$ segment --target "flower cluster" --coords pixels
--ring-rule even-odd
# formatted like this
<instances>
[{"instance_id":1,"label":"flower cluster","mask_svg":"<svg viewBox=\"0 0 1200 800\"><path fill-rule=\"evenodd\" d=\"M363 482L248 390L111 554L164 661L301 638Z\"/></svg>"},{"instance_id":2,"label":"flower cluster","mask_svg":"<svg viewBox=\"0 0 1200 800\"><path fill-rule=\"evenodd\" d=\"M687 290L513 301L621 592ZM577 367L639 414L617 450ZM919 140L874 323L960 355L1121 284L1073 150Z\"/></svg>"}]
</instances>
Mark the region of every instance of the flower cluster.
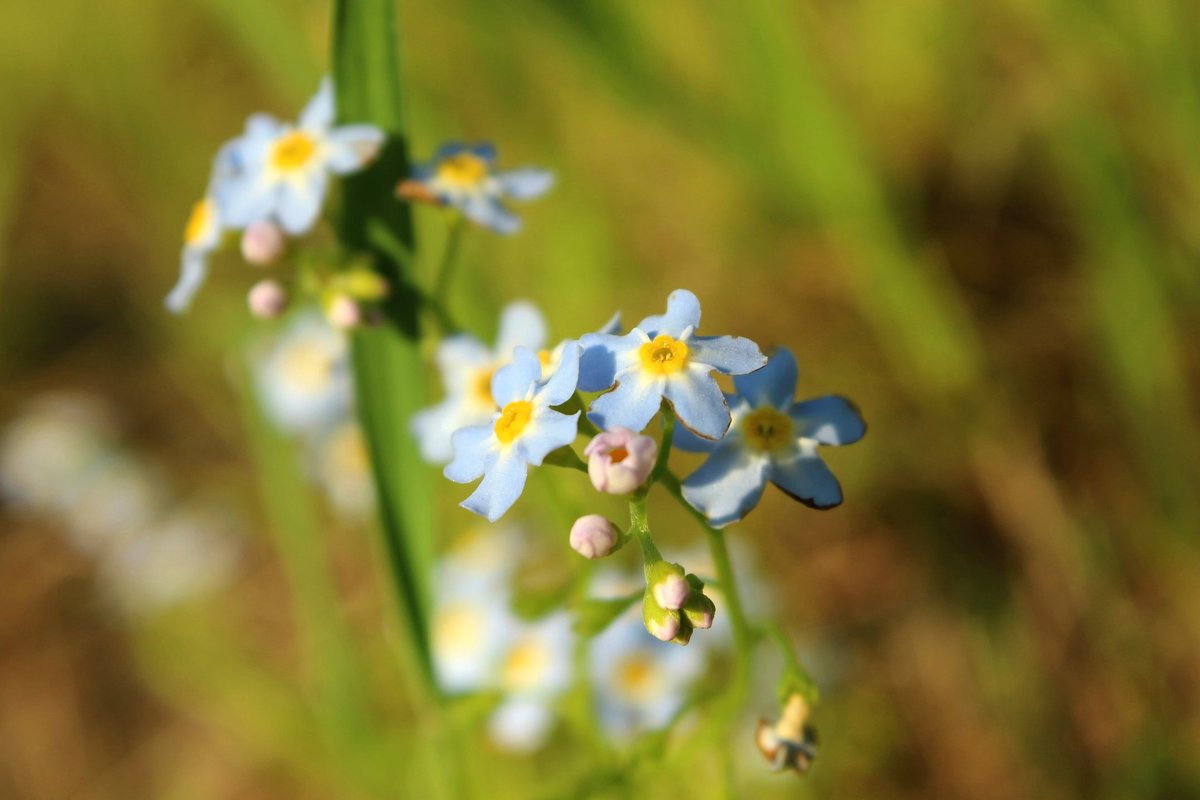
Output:
<instances>
[{"instance_id":1,"label":"flower cluster","mask_svg":"<svg viewBox=\"0 0 1200 800\"><path fill-rule=\"evenodd\" d=\"M294 124L256 113L247 120L243 134L222 145L214 159L205 196L195 205L185 228L180 277L166 299L167 308L179 314L187 309L207 278L209 257L221 246L226 231L242 231L241 252L248 263L267 268L280 260L286 251L288 237L304 236L314 228L328 195L331 177L357 172L375 160L387 137L378 127L360 124L336 125L334 86L327 77ZM319 297L331 321L345 328L363 322L363 307L381 300L388 290L368 267L328 258L301 267L299 284ZM278 317L289 303L289 293L282 281L270 277L255 284L247 296L251 312L260 317Z\"/></svg>"}]
</instances>

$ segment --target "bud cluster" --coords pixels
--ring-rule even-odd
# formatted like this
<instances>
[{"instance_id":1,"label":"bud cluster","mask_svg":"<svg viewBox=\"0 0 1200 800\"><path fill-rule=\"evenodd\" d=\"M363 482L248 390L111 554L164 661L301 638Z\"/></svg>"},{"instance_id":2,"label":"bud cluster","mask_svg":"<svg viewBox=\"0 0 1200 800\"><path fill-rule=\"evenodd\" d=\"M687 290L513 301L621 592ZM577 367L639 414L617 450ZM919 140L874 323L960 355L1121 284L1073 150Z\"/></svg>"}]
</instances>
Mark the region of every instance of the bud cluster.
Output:
<instances>
[{"instance_id":1,"label":"bud cluster","mask_svg":"<svg viewBox=\"0 0 1200 800\"><path fill-rule=\"evenodd\" d=\"M715 614L715 607L711 599L703 593L704 584L696 575L685 572L681 565L659 560L647 567L647 586L643 599L643 620L648 631L658 639L684 645L689 642L694 629L706 629L711 627Z\"/></svg>"}]
</instances>

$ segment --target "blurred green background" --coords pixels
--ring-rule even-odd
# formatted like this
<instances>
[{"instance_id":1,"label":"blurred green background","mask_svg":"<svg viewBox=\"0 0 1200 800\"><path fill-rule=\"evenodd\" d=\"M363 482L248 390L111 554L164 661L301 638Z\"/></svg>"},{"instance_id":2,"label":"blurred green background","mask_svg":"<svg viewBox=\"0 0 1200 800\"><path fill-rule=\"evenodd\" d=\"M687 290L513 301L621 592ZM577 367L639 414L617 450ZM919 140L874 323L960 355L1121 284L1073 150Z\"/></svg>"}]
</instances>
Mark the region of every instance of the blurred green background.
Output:
<instances>
[{"instance_id":1,"label":"blurred green background","mask_svg":"<svg viewBox=\"0 0 1200 800\"><path fill-rule=\"evenodd\" d=\"M817 514L773 493L730 537L758 551L780 589L779 611L823 682L822 751L811 776L747 783L744 796L919 798L1187 798L1200 796L1200 418L1200 6L1191 1L955 0L688 3L449 0L399 3L409 133L418 159L448 138L496 140L503 165L547 165L560 177L551 196L522 210L526 230L504 241L479 232L468 239L452 305L473 331L489 339L502 302L525 296L545 309L556 338L596 327L619 307L630 321L660 310L670 289L690 287L705 304L705 330L791 346L801 364L801 396L838 392L855 398L871 426L863 443L827 455L848 496L843 508ZM83 392L116 410L118 435L171 481L244 513L245 566L225 589L133 623L115 620L95 599L95 566L55 536L55 524L0 506L0 796L17 798L406 797L420 715L382 621L390 611L362 526L309 519L277 498L306 495L278 445L245 419L241 352L255 329L243 308L253 269L223 257L190 315L176 320L161 309L178 267L179 234L217 148L257 109L291 118L314 89L326 63L329 7L313 0L0 0L0 417L44 392ZM559 746L532 760L508 760L463 732L467 783L514 797L572 796L568 779L589 763L583 744ZM439 486L440 539L467 525L458 487ZM419 239L436 253L443 220L418 208ZM678 779L700 788L712 777L703 766ZM647 777L652 797L677 778Z\"/></svg>"}]
</instances>

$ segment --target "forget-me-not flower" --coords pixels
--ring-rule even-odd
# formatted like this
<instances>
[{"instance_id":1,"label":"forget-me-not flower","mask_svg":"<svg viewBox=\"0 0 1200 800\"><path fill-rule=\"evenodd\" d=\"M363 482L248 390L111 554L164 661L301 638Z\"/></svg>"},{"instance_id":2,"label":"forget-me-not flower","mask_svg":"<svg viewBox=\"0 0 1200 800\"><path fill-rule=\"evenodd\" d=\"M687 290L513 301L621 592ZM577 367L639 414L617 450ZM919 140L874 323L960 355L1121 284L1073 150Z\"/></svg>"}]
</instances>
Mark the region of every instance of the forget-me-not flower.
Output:
<instances>
[{"instance_id":1,"label":"forget-me-not flower","mask_svg":"<svg viewBox=\"0 0 1200 800\"><path fill-rule=\"evenodd\" d=\"M501 234L511 234L519 230L522 222L503 205L503 199L528 200L537 198L550 189L554 181L554 175L546 170L530 167L499 171L495 169L496 151L492 143L466 144L452 141L439 148L430 161L417 167L411 180L401 185L400 196L414 198L430 198L440 204L458 209L467 219Z\"/></svg>"},{"instance_id":2,"label":"forget-me-not flower","mask_svg":"<svg viewBox=\"0 0 1200 800\"><path fill-rule=\"evenodd\" d=\"M185 225L179 278L165 300L166 308L175 313L183 313L190 305L193 298L207 278L209 257L220 245L223 233L228 225L215 197L216 188L232 168L232 149L226 144L214 158L206 195L194 205Z\"/></svg>"},{"instance_id":3,"label":"forget-me-not flower","mask_svg":"<svg viewBox=\"0 0 1200 800\"><path fill-rule=\"evenodd\" d=\"M269 115L257 113L248 119L243 135L229 144L230 167L216 185L216 199L226 224L239 229L262 220L276 221L289 235L303 234L312 227L321 210L331 174L347 174L360 170L376 157L385 139L385 133L375 126L363 124L335 126L335 101L333 84L327 76L294 125L280 121Z\"/></svg>"},{"instance_id":4,"label":"forget-me-not flower","mask_svg":"<svg viewBox=\"0 0 1200 800\"><path fill-rule=\"evenodd\" d=\"M667 399L682 424L705 439L721 439L730 426L730 409L711 372L716 371L730 375L742 375L761 368L767 361L756 344L747 338L730 336L706 337L695 335L700 319L700 303L692 292L681 289L670 293L666 315L645 317L631 332L623 336L607 334L586 334L580 341L585 350L581 359L579 388L584 391L600 391L616 386L593 402L587 416L597 425L605 430L620 426L640 433Z\"/></svg>"},{"instance_id":5,"label":"forget-me-not flower","mask_svg":"<svg viewBox=\"0 0 1200 800\"><path fill-rule=\"evenodd\" d=\"M328 429L345 419L351 408L352 396L346 339L319 314L314 312L295 316L281 335L265 354L257 354L255 366L256 389L265 414L281 429L293 433L315 434Z\"/></svg>"},{"instance_id":6,"label":"forget-me-not flower","mask_svg":"<svg viewBox=\"0 0 1200 800\"><path fill-rule=\"evenodd\" d=\"M762 370L733 379L736 393L728 397L732 412L732 424L726 437L718 442L704 441L681 432L675 443L682 449L710 452L708 459L683 482L683 495L692 506L702 512L715 527L722 527L743 518L758 502L768 480L794 498L816 509L830 508L843 502L839 482L817 454L818 445L852 444L864 435L866 426L855 406L845 398L831 395L793 403L797 374L796 362L789 350L779 347Z\"/></svg>"},{"instance_id":7,"label":"forget-me-not flower","mask_svg":"<svg viewBox=\"0 0 1200 800\"><path fill-rule=\"evenodd\" d=\"M575 392L578 375L579 345L572 344L565 349L558 369L545 381L541 380L542 368L538 357L529 348L517 347L512 363L499 369L491 379L491 393L498 409L490 422L458 430L453 437L454 459L444 470L445 477L455 482L466 483L484 477L477 489L460 505L494 522L511 507L523 490L529 465L539 466L547 454L574 441L577 433L579 412L567 416L551 408L566 402Z\"/></svg>"},{"instance_id":8,"label":"forget-me-not flower","mask_svg":"<svg viewBox=\"0 0 1200 800\"><path fill-rule=\"evenodd\" d=\"M458 334L444 339L437 349L436 360L446 392L444 400L413 415L411 429L418 442L421 454L426 461L443 464L451 460L454 454L451 438L458 429L487 422L497 410L491 391L491 380L497 369L510 360L516 347L522 346L541 353L547 337L546 324L540 312L530 302L518 301L507 306L501 315L496 347L490 349L468 334Z\"/></svg>"},{"instance_id":9,"label":"forget-me-not flower","mask_svg":"<svg viewBox=\"0 0 1200 800\"><path fill-rule=\"evenodd\" d=\"M574 639L571 616L564 611L559 611L533 622L516 621L510 636L510 644L501 660L497 676L498 687L505 697L489 719L489 733L496 742L507 749L523 752L533 751L543 744L554 720L553 703L570 687L572 672L572 652Z\"/></svg>"}]
</instances>

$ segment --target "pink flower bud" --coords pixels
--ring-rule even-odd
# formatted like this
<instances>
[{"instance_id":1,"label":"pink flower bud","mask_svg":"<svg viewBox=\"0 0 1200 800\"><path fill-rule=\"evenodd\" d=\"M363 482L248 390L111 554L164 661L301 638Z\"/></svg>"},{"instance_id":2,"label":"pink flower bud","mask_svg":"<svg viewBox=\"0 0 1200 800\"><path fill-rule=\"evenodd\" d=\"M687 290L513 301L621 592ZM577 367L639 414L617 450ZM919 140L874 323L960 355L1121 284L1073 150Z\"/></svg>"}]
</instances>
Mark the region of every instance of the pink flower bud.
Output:
<instances>
[{"instance_id":1,"label":"pink flower bud","mask_svg":"<svg viewBox=\"0 0 1200 800\"><path fill-rule=\"evenodd\" d=\"M583 451L588 460L588 473L593 485L598 491L614 494L628 494L639 488L646 480L653 468L657 452L657 443L651 438L619 426L595 436Z\"/></svg>"},{"instance_id":2,"label":"pink flower bud","mask_svg":"<svg viewBox=\"0 0 1200 800\"><path fill-rule=\"evenodd\" d=\"M253 286L248 294L247 300L251 315L261 319L269 319L277 317L283 313L287 306L289 298L286 289L277 281L268 279L258 282Z\"/></svg>"},{"instance_id":3,"label":"pink flower bud","mask_svg":"<svg viewBox=\"0 0 1200 800\"><path fill-rule=\"evenodd\" d=\"M620 539L620 533L612 523L600 515L591 514L578 518L572 526L569 537L570 547L586 558L600 558L608 555L614 551Z\"/></svg>"},{"instance_id":4,"label":"pink flower bud","mask_svg":"<svg viewBox=\"0 0 1200 800\"><path fill-rule=\"evenodd\" d=\"M362 310L358 304L348 296L342 295L335 298L327 310L327 316L331 324L338 328L345 330L358 326L363 320Z\"/></svg>"},{"instance_id":5,"label":"pink flower bud","mask_svg":"<svg viewBox=\"0 0 1200 800\"><path fill-rule=\"evenodd\" d=\"M655 602L665 609L677 610L683 608L691 592L691 587L683 576L672 573L664 576L656 582L652 588Z\"/></svg>"},{"instance_id":6,"label":"pink flower bud","mask_svg":"<svg viewBox=\"0 0 1200 800\"><path fill-rule=\"evenodd\" d=\"M248 263L260 266L268 266L278 260L284 252L286 241L284 232L276 224L266 221L261 221L250 224L244 231L241 242L241 250L243 257Z\"/></svg>"},{"instance_id":7,"label":"pink flower bud","mask_svg":"<svg viewBox=\"0 0 1200 800\"><path fill-rule=\"evenodd\" d=\"M644 598L643 605L643 620L647 631L657 638L663 641L671 641L679 635L681 628L681 619L679 612L661 608L654 603L651 598L649 602Z\"/></svg>"}]
</instances>

